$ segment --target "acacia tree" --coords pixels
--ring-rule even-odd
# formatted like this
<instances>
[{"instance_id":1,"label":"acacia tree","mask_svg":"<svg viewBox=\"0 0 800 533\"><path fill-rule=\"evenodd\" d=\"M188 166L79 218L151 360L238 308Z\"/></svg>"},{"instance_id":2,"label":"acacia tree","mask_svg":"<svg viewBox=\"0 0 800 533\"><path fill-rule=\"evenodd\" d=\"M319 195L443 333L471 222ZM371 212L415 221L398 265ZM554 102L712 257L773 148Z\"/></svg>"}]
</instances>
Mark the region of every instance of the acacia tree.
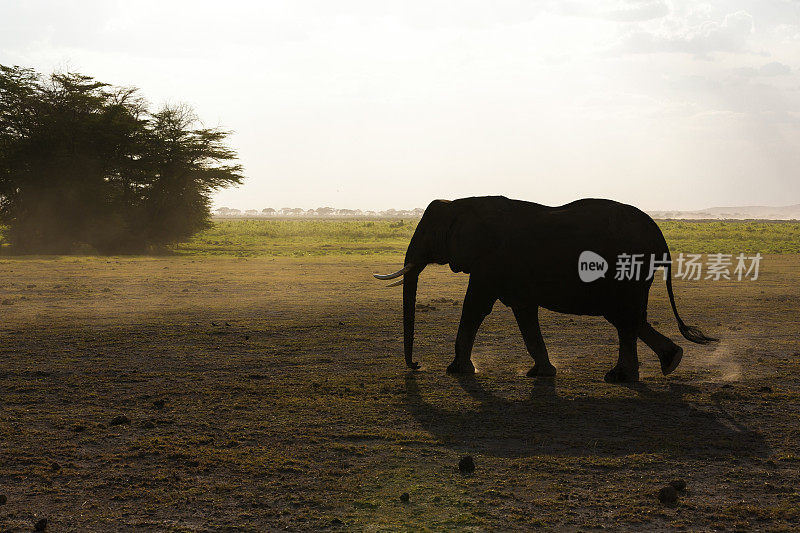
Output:
<instances>
[{"instance_id":1,"label":"acacia tree","mask_svg":"<svg viewBox=\"0 0 800 533\"><path fill-rule=\"evenodd\" d=\"M144 231L147 241L164 243L181 241L210 225L210 193L217 189L242 182L241 165L226 163L236 159L236 153L225 145L224 141L230 133L219 129L195 128L197 117L189 106L174 106L166 106L152 116L147 157L148 166L155 171L149 176L151 180L143 196Z\"/></svg>"},{"instance_id":2,"label":"acacia tree","mask_svg":"<svg viewBox=\"0 0 800 533\"><path fill-rule=\"evenodd\" d=\"M200 127L194 113L187 106L166 106L153 114L136 89L114 87L79 74L54 74L45 80L33 70L0 65L0 223L6 226L5 238L19 251L68 252L86 244L101 252L141 251L178 242L209 225L210 194L216 189L241 183L241 165L231 163L237 155L223 143L230 132Z\"/></svg>"}]
</instances>

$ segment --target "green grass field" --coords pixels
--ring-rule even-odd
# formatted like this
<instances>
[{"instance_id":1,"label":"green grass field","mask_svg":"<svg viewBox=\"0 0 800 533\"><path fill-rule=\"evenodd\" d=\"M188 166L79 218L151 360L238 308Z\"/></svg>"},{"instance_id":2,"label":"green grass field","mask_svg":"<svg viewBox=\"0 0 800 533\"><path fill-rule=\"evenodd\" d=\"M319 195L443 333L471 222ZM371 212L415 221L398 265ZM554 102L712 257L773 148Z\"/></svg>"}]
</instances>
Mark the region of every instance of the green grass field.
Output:
<instances>
[{"instance_id":1,"label":"green grass field","mask_svg":"<svg viewBox=\"0 0 800 533\"><path fill-rule=\"evenodd\" d=\"M196 255L245 256L302 256L395 254L404 252L418 220L301 220L223 219L215 221L212 228L197 235L190 242L177 246L179 254ZM777 221L679 221L658 221L673 252L698 253L800 253L800 223Z\"/></svg>"},{"instance_id":2,"label":"green grass field","mask_svg":"<svg viewBox=\"0 0 800 533\"><path fill-rule=\"evenodd\" d=\"M188 242L179 244L174 250L181 255L250 257L273 256L383 255L404 253L419 220L376 219L372 220L250 219L216 219L211 228L198 234ZM775 254L800 253L800 222L790 221L696 221L660 220L659 224L673 252L696 253L750 253ZM3 243L3 226L0 226L0 247Z\"/></svg>"}]
</instances>

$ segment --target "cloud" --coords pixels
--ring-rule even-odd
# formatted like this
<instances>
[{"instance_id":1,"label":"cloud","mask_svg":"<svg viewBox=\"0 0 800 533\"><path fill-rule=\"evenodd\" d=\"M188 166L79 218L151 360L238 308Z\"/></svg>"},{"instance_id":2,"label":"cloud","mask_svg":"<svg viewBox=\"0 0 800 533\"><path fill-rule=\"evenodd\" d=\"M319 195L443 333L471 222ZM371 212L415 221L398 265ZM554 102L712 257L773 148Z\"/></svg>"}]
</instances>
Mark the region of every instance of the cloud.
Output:
<instances>
[{"instance_id":1,"label":"cloud","mask_svg":"<svg viewBox=\"0 0 800 533\"><path fill-rule=\"evenodd\" d=\"M800 26L796 25L788 24L779 24L773 30L776 36L781 40L785 42L795 42L800 41Z\"/></svg>"},{"instance_id":2,"label":"cloud","mask_svg":"<svg viewBox=\"0 0 800 533\"><path fill-rule=\"evenodd\" d=\"M792 68L785 64L777 61L773 61L765 64L758 68L752 67L753 66L740 67L733 70L734 74L742 78L769 77L786 76L792 74Z\"/></svg>"},{"instance_id":3,"label":"cloud","mask_svg":"<svg viewBox=\"0 0 800 533\"><path fill-rule=\"evenodd\" d=\"M546 4L548 12L573 17L624 22L642 22L667 16L671 12L666 0L614 0L610 1L586 0L552 0Z\"/></svg>"},{"instance_id":4,"label":"cloud","mask_svg":"<svg viewBox=\"0 0 800 533\"><path fill-rule=\"evenodd\" d=\"M707 21L693 26L677 24L673 21L662 26L661 31L648 31L640 28L629 33L623 38L618 48L618 52L638 54L661 53L686 53L702 56L715 52L730 52L737 53L749 51L748 42L754 30L754 19L747 11L739 11L726 15L722 21Z\"/></svg>"},{"instance_id":5,"label":"cloud","mask_svg":"<svg viewBox=\"0 0 800 533\"><path fill-rule=\"evenodd\" d=\"M609 8L604 11L605 18L623 22L634 22L650 20L666 16L671 12L665 0L629 0L618 4Z\"/></svg>"},{"instance_id":6,"label":"cloud","mask_svg":"<svg viewBox=\"0 0 800 533\"><path fill-rule=\"evenodd\" d=\"M759 74L763 76L779 76L791 74L792 70L788 65L775 61L763 65L759 68Z\"/></svg>"}]
</instances>

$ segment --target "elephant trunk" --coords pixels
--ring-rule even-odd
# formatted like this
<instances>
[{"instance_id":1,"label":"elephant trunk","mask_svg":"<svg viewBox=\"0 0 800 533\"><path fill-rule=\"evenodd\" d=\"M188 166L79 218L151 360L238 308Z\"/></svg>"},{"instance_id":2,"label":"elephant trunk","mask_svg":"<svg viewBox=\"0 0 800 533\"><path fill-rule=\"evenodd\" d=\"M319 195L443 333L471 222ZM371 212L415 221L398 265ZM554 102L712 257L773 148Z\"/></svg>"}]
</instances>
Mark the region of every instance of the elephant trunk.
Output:
<instances>
[{"instance_id":1,"label":"elephant trunk","mask_svg":"<svg viewBox=\"0 0 800 533\"><path fill-rule=\"evenodd\" d=\"M408 367L415 370L419 368L420 364L413 361L413 349L415 317L416 296L419 272L416 268L406 274L403 283L403 317L404 339L404 350L405 360Z\"/></svg>"}]
</instances>

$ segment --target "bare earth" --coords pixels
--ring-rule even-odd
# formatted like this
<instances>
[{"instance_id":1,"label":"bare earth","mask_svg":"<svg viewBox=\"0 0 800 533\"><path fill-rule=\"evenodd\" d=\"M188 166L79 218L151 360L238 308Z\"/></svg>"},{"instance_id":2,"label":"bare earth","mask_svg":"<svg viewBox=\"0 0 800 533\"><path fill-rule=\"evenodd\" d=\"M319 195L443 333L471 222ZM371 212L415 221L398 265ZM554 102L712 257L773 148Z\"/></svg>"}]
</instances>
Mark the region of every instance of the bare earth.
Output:
<instances>
[{"instance_id":1,"label":"bare earth","mask_svg":"<svg viewBox=\"0 0 800 533\"><path fill-rule=\"evenodd\" d=\"M718 346L696 346L679 337L660 281L651 293L650 321L686 349L682 364L670 378L661 377L656 356L640 343L642 384L632 387L607 385L601 378L616 360L616 331L602 319L542 312L541 323L558 377L533 381L523 375L532 366L510 311L498 303L479 334L474 357L479 374L462 380L446 375L467 278L441 267L427 269L420 278L416 357L424 364L421 372L407 372L402 361L400 288L386 289L370 273L394 270L401 257L293 259L87 258L0 258L0 503L0 530L31 530L33 522L46 517L49 531L152 529L182 531L292 529L450 529L503 530L517 528L664 530L790 529L800 521L800 287L800 255L783 255L764 257L760 280L739 282L675 281L678 307L686 321L724 339ZM661 504L656 492L676 478L687 482L675 508ZM456 466L463 455L474 457L476 472L464 476Z\"/></svg>"}]
</instances>

